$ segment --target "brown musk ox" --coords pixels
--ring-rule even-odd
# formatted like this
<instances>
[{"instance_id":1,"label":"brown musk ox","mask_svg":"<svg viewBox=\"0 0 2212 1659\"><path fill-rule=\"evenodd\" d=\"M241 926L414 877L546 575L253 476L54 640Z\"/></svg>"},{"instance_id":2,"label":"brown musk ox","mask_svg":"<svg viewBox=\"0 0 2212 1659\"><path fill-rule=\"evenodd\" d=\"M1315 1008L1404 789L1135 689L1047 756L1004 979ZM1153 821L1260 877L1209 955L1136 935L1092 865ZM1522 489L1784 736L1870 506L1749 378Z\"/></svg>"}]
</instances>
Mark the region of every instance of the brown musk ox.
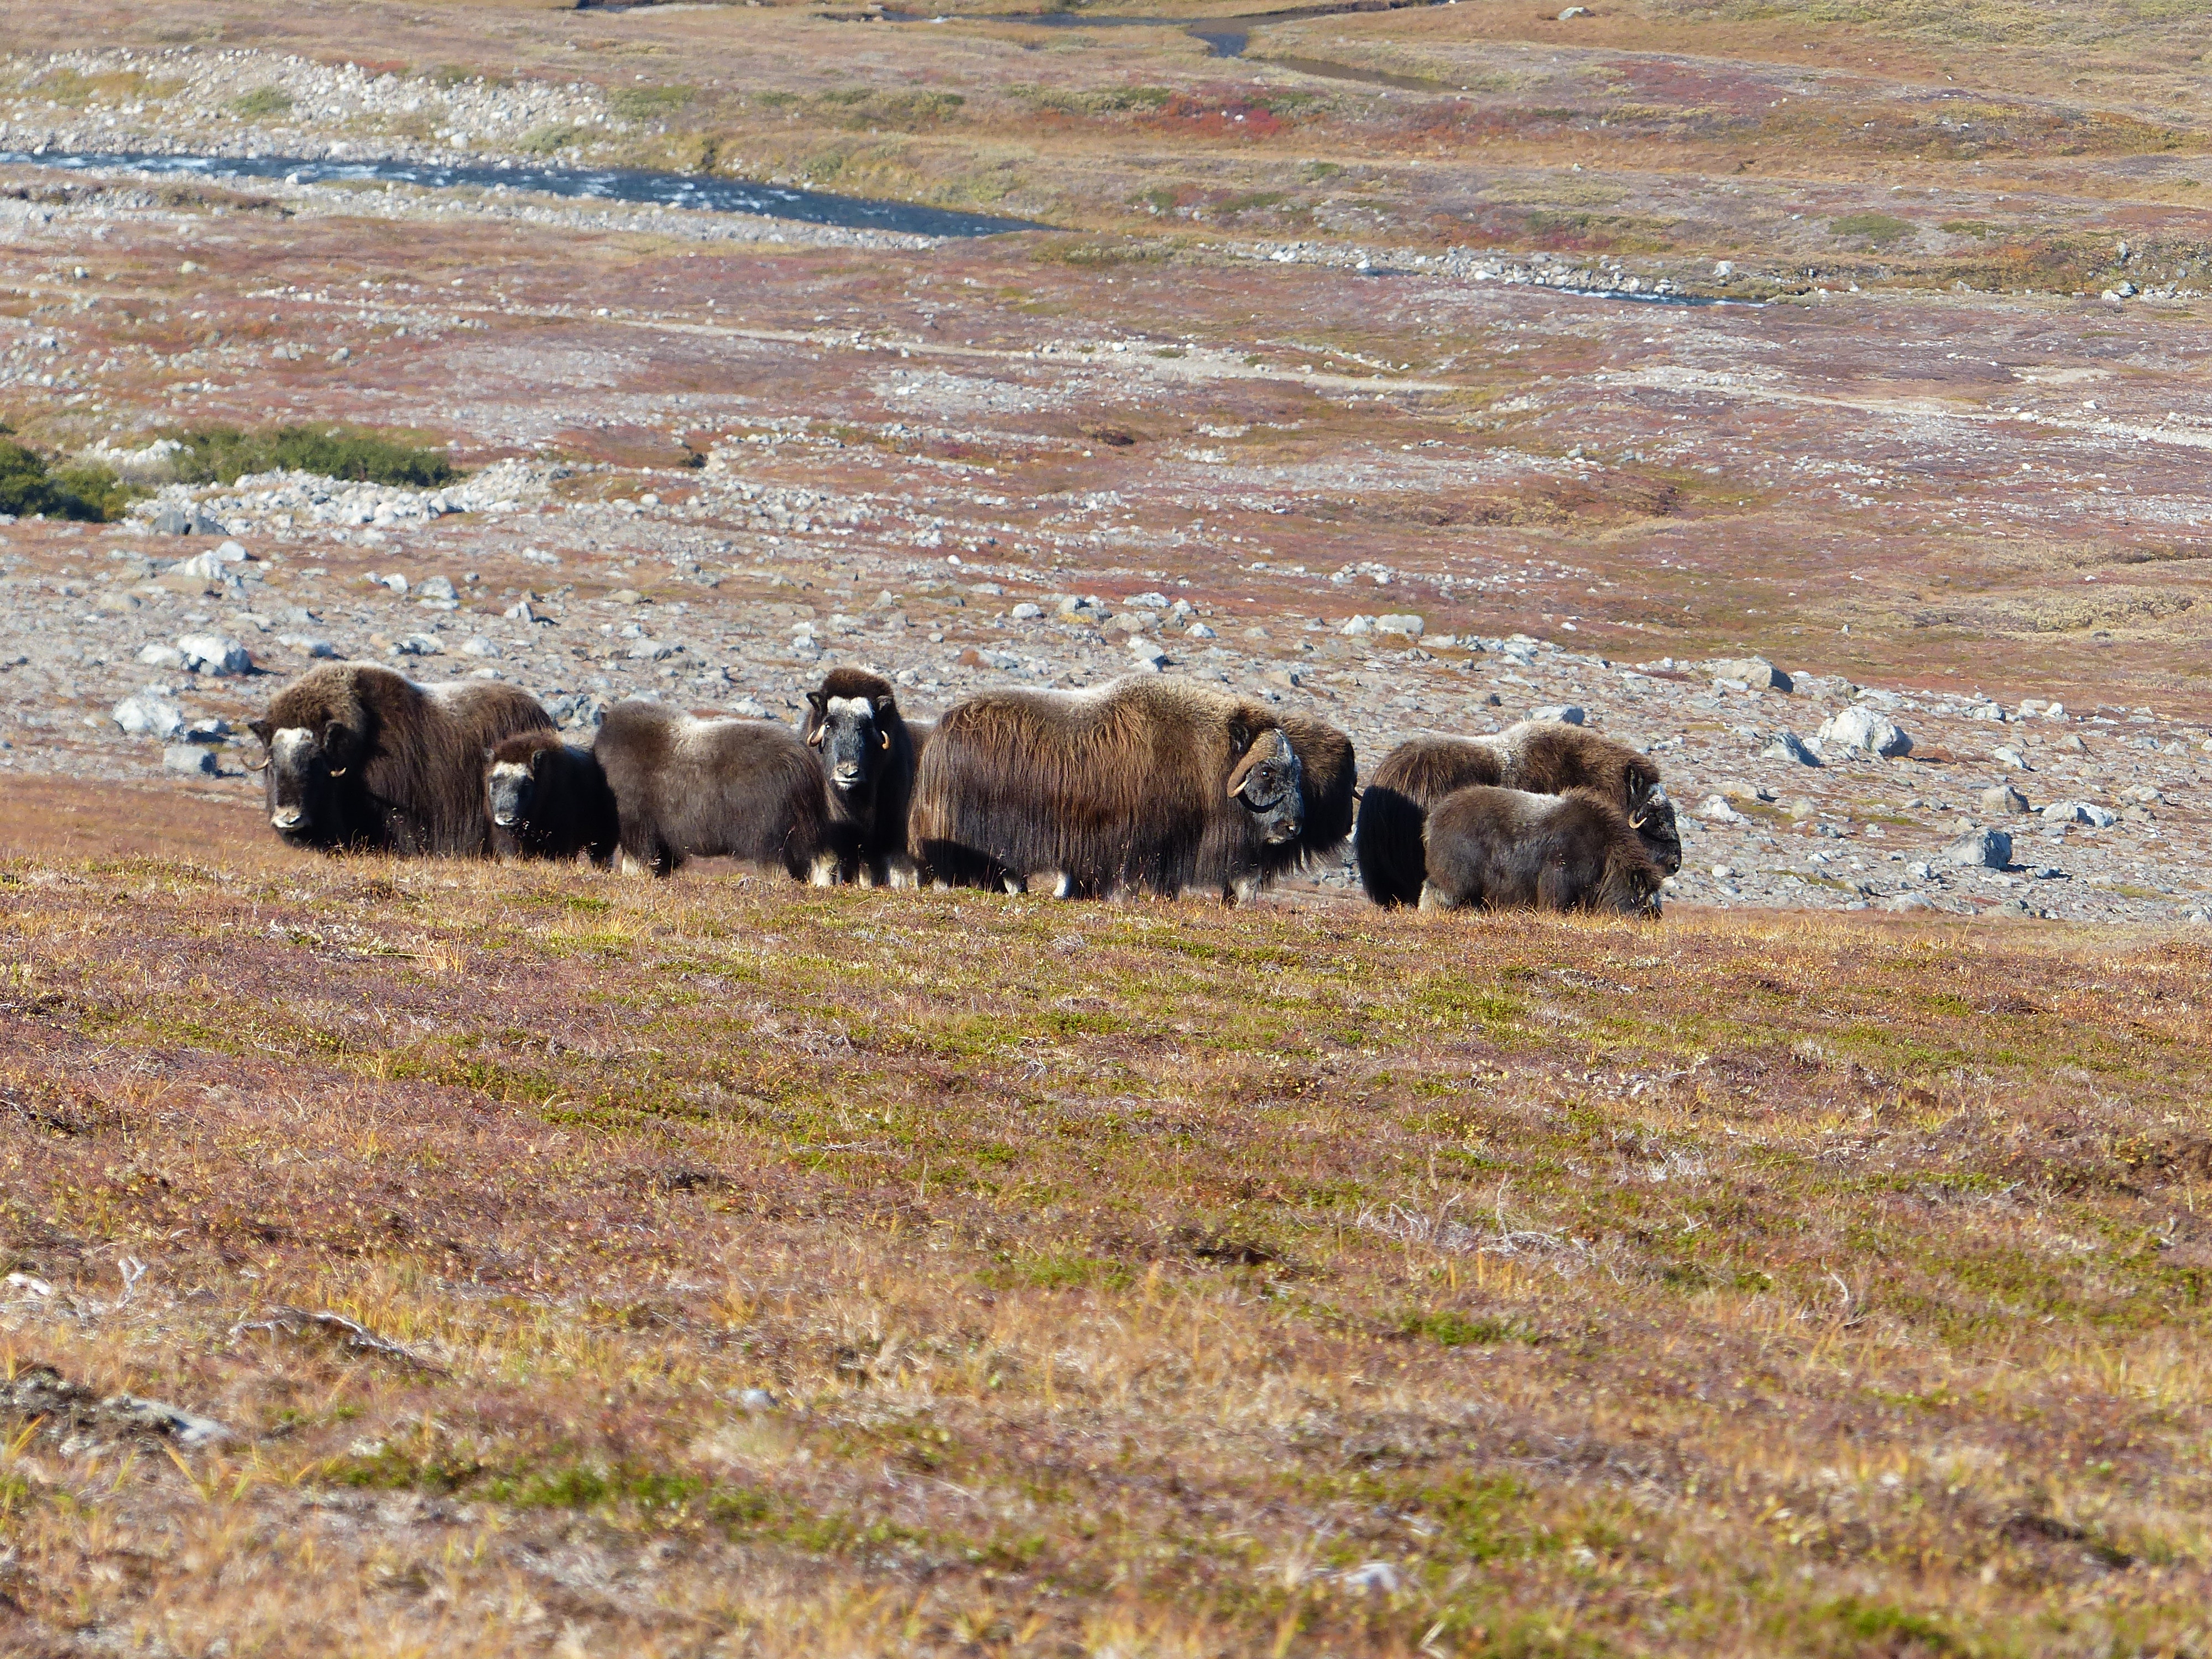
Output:
<instances>
[{"instance_id":1,"label":"brown musk ox","mask_svg":"<svg viewBox=\"0 0 2212 1659\"><path fill-rule=\"evenodd\" d=\"M482 773L486 750L520 732L553 730L548 713L528 694L496 682L470 681L426 687L377 665L341 662L315 668L279 691L250 728L266 750L265 787L269 821L287 843L328 850L351 848L411 854L489 855L491 826Z\"/></svg>"},{"instance_id":2,"label":"brown musk ox","mask_svg":"<svg viewBox=\"0 0 2212 1659\"><path fill-rule=\"evenodd\" d=\"M621 849L626 863L665 877L691 856L726 856L828 885L836 879L836 857L830 845L824 775L813 753L793 731L775 722L726 717L701 718L652 701L628 700L608 710L593 749L617 805Z\"/></svg>"},{"instance_id":3,"label":"brown musk ox","mask_svg":"<svg viewBox=\"0 0 2212 1659\"><path fill-rule=\"evenodd\" d=\"M1649 852L1670 874L1680 869L1681 846L1674 808L1661 789L1659 769L1644 756L1620 743L1564 723L1522 721L1495 735L1474 738L1424 736L1407 740L1387 755L1363 792L1353 836L1355 857L1364 887L1372 902L1385 906L1415 904L1425 877L1420 832L1428 812L1437 802L1457 789L1480 784L1553 795L1573 787L1588 787L1618 803L1646 840Z\"/></svg>"},{"instance_id":4,"label":"brown musk ox","mask_svg":"<svg viewBox=\"0 0 2212 1659\"><path fill-rule=\"evenodd\" d=\"M915 745L890 681L865 670L843 665L830 671L817 688L808 693L803 740L817 752L824 771L831 845L838 858L838 878L872 886L912 884L915 870L907 847L907 823L915 767Z\"/></svg>"},{"instance_id":5,"label":"brown musk ox","mask_svg":"<svg viewBox=\"0 0 2212 1659\"><path fill-rule=\"evenodd\" d=\"M592 750L564 743L552 732L534 731L508 738L486 751L483 782L491 823L493 851L501 857L572 860L581 852L602 869L611 867L619 843L619 818L616 802L597 757Z\"/></svg>"},{"instance_id":6,"label":"brown musk ox","mask_svg":"<svg viewBox=\"0 0 2212 1659\"><path fill-rule=\"evenodd\" d=\"M1193 887L1237 900L1255 896L1272 870L1295 860L1306 823L1301 760L1281 722L1267 706L1213 687L1152 676L1131 676L1082 692L996 690L963 700L944 715L921 755L909 821L911 849L918 865L939 883L1026 890L1035 882L1063 896L1100 896L1127 889L1170 896Z\"/></svg>"},{"instance_id":7,"label":"brown musk ox","mask_svg":"<svg viewBox=\"0 0 2212 1659\"><path fill-rule=\"evenodd\" d=\"M1475 784L1452 793L1430 810L1423 832L1426 875L1419 902L1421 908L1526 908L1657 915L1664 875L1620 807L1594 789L1575 788L1553 795Z\"/></svg>"}]
</instances>

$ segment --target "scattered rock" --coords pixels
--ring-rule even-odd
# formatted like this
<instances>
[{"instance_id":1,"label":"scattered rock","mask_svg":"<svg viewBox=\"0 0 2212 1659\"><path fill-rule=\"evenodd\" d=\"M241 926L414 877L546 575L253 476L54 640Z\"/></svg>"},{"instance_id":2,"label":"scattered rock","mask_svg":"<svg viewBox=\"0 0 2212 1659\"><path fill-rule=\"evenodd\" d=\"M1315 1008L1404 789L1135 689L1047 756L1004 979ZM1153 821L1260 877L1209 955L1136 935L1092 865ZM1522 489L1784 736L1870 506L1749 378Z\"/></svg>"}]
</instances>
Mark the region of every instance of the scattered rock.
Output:
<instances>
[{"instance_id":1,"label":"scattered rock","mask_svg":"<svg viewBox=\"0 0 2212 1659\"><path fill-rule=\"evenodd\" d=\"M1186 637L1194 640L1211 640L1218 637L1215 629L1202 623L1194 623L1186 631Z\"/></svg>"},{"instance_id":2,"label":"scattered rock","mask_svg":"<svg viewBox=\"0 0 2212 1659\"><path fill-rule=\"evenodd\" d=\"M2024 757L2016 750L2008 746L2001 746L1993 750L1993 758L2008 769L2023 771L2033 769Z\"/></svg>"},{"instance_id":3,"label":"scattered rock","mask_svg":"<svg viewBox=\"0 0 2212 1659\"><path fill-rule=\"evenodd\" d=\"M1528 717L1531 720L1579 726L1584 724L1587 712L1580 706L1571 704L1545 707L1531 710Z\"/></svg>"},{"instance_id":4,"label":"scattered rock","mask_svg":"<svg viewBox=\"0 0 2212 1659\"><path fill-rule=\"evenodd\" d=\"M137 653L136 660L142 665L158 667L183 667L185 660L183 654L177 647L154 641L145 646Z\"/></svg>"},{"instance_id":5,"label":"scattered rock","mask_svg":"<svg viewBox=\"0 0 2212 1659\"><path fill-rule=\"evenodd\" d=\"M1762 758L1789 760L1804 765L1816 767L1821 764L1820 758L1805 741L1792 731L1784 730L1776 733L1773 739L1762 752Z\"/></svg>"},{"instance_id":6,"label":"scattered rock","mask_svg":"<svg viewBox=\"0 0 2212 1659\"><path fill-rule=\"evenodd\" d=\"M424 603L436 608L457 609L459 599L457 590L451 580L442 575L435 575L423 581L416 590L418 599Z\"/></svg>"},{"instance_id":7,"label":"scattered rock","mask_svg":"<svg viewBox=\"0 0 2212 1659\"><path fill-rule=\"evenodd\" d=\"M2028 801L2018 790L2008 784L1998 784L1984 790L1980 799L1982 811L1988 815L2027 813L2029 810Z\"/></svg>"},{"instance_id":8,"label":"scattered rock","mask_svg":"<svg viewBox=\"0 0 2212 1659\"><path fill-rule=\"evenodd\" d=\"M1716 793L1708 796L1697 808L1697 817L1710 823L1730 824L1746 822L1745 816L1735 809L1723 796Z\"/></svg>"},{"instance_id":9,"label":"scattered rock","mask_svg":"<svg viewBox=\"0 0 2212 1659\"><path fill-rule=\"evenodd\" d=\"M635 605L643 602L643 595L637 590L625 587L612 591L606 597L610 603L626 605Z\"/></svg>"},{"instance_id":10,"label":"scattered rock","mask_svg":"<svg viewBox=\"0 0 2212 1659\"><path fill-rule=\"evenodd\" d=\"M1794 683L1791 678L1763 657L1716 659L1705 664L1705 671L1713 677L1742 684L1747 690L1789 691L1793 690Z\"/></svg>"},{"instance_id":11,"label":"scattered rock","mask_svg":"<svg viewBox=\"0 0 2212 1659\"><path fill-rule=\"evenodd\" d=\"M123 698L112 710L111 718L124 732L136 736L149 736L165 741L182 734L185 723L181 709L173 701L152 693L143 693Z\"/></svg>"},{"instance_id":12,"label":"scattered rock","mask_svg":"<svg viewBox=\"0 0 2212 1659\"><path fill-rule=\"evenodd\" d=\"M2100 829L2108 828L2117 822L2117 816L2109 810L2095 804L2076 799L2052 802L2042 810L2040 817L2046 824L2058 825L2085 824Z\"/></svg>"},{"instance_id":13,"label":"scattered rock","mask_svg":"<svg viewBox=\"0 0 2212 1659\"><path fill-rule=\"evenodd\" d=\"M475 658L486 659L497 658L501 654L497 646L482 635L475 635L465 641L460 648L461 654Z\"/></svg>"},{"instance_id":14,"label":"scattered rock","mask_svg":"<svg viewBox=\"0 0 2212 1659\"><path fill-rule=\"evenodd\" d=\"M165 770L195 775L217 775L219 769L216 756L211 750L192 744L170 744L164 748L162 764Z\"/></svg>"},{"instance_id":15,"label":"scattered rock","mask_svg":"<svg viewBox=\"0 0 2212 1659\"><path fill-rule=\"evenodd\" d=\"M312 659L335 659L339 653L331 641L320 637L294 634L284 634L278 636L281 643L299 650Z\"/></svg>"},{"instance_id":16,"label":"scattered rock","mask_svg":"<svg viewBox=\"0 0 2212 1659\"><path fill-rule=\"evenodd\" d=\"M179 638L175 645L185 665L196 672L221 676L234 676L249 673L252 667L251 658L243 644L233 638L209 634L192 634Z\"/></svg>"},{"instance_id":17,"label":"scattered rock","mask_svg":"<svg viewBox=\"0 0 2212 1659\"><path fill-rule=\"evenodd\" d=\"M1816 733L1825 753L1831 744L1845 751L1861 751L1887 758L1908 754L1913 745L1911 738L1888 718L1861 703L1825 720Z\"/></svg>"},{"instance_id":18,"label":"scattered rock","mask_svg":"<svg viewBox=\"0 0 2212 1659\"><path fill-rule=\"evenodd\" d=\"M1425 620L1420 616L1410 614L1387 614L1374 617L1373 627L1376 632L1399 635L1418 639L1424 632Z\"/></svg>"},{"instance_id":19,"label":"scattered rock","mask_svg":"<svg viewBox=\"0 0 2212 1659\"><path fill-rule=\"evenodd\" d=\"M1905 891L1892 896L1881 902L1881 909L1894 913L1901 913L1917 910L1933 910L1938 908L1932 901L1921 893L1911 891Z\"/></svg>"},{"instance_id":20,"label":"scattered rock","mask_svg":"<svg viewBox=\"0 0 2212 1659\"><path fill-rule=\"evenodd\" d=\"M1040 619L1044 615L1042 606L1024 601L1013 606L1009 614L1014 621L1031 621Z\"/></svg>"},{"instance_id":21,"label":"scattered rock","mask_svg":"<svg viewBox=\"0 0 2212 1659\"><path fill-rule=\"evenodd\" d=\"M392 654L406 656L432 656L444 654L444 644L434 636L418 633L404 636L390 647Z\"/></svg>"},{"instance_id":22,"label":"scattered rock","mask_svg":"<svg viewBox=\"0 0 2212 1659\"><path fill-rule=\"evenodd\" d=\"M2010 836L2003 831L1986 828L1962 833L1945 851L1945 860L1954 866L2003 869L2011 862L2012 843Z\"/></svg>"}]
</instances>

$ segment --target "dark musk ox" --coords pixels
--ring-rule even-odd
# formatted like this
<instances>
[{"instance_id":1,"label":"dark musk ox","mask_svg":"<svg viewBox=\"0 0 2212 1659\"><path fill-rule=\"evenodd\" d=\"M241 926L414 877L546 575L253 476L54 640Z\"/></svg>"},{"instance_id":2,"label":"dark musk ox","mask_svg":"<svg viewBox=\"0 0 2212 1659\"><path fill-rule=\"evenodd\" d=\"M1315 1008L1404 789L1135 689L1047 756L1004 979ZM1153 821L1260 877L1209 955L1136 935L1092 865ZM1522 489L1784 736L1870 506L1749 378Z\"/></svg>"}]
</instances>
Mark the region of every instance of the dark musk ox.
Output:
<instances>
[{"instance_id":1,"label":"dark musk ox","mask_svg":"<svg viewBox=\"0 0 2212 1659\"><path fill-rule=\"evenodd\" d=\"M726 856L827 885L836 879L837 858L831 845L823 770L799 737L785 726L764 720L697 717L656 702L630 699L608 710L593 749L617 805L621 848L625 861L664 877L691 856Z\"/></svg>"},{"instance_id":2,"label":"dark musk ox","mask_svg":"<svg viewBox=\"0 0 2212 1659\"><path fill-rule=\"evenodd\" d=\"M1400 744L1378 766L1362 796L1354 835L1355 856L1368 896L1384 907L1416 903L1424 881L1421 830L1428 811L1449 793L1483 784L1550 795L1583 787L1618 804L1645 839L1651 855L1671 874L1680 867L1680 842L1674 810L1661 789L1659 768L1633 748L1565 723L1523 721L1491 737L1424 736Z\"/></svg>"},{"instance_id":3,"label":"dark musk ox","mask_svg":"<svg viewBox=\"0 0 2212 1659\"><path fill-rule=\"evenodd\" d=\"M1189 887L1249 901L1273 873L1305 855L1309 827L1303 761L1285 726L1267 706L1210 686L1137 675L1079 693L1006 690L983 693L957 704L942 718L921 754L908 829L915 860L939 882L1025 890L1035 882L1063 896L1099 896L1126 889L1171 896ZM1333 808L1351 763L1348 742L1340 754L1316 734Z\"/></svg>"},{"instance_id":4,"label":"dark musk ox","mask_svg":"<svg viewBox=\"0 0 2212 1659\"><path fill-rule=\"evenodd\" d=\"M1651 859L1622 810L1594 789L1576 788L1551 795L1476 784L1449 794L1431 810L1424 830L1426 878L1419 899L1421 908L1525 908L1657 915L1665 872Z\"/></svg>"},{"instance_id":5,"label":"dark musk ox","mask_svg":"<svg viewBox=\"0 0 2212 1659\"><path fill-rule=\"evenodd\" d=\"M485 751L511 736L553 728L546 711L529 695L503 684L472 681L425 687L377 665L344 663L315 668L281 690L250 728L267 750L265 785L270 823L289 844L325 849L352 848L414 854L489 855L491 825L482 775Z\"/></svg>"},{"instance_id":6,"label":"dark musk ox","mask_svg":"<svg viewBox=\"0 0 2212 1659\"><path fill-rule=\"evenodd\" d=\"M804 740L818 756L825 775L831 844L838 857L838 878L872 886L912 884L915 869L907 845L907 821L915 775L915 744L890 681L860 668L833 668L816 690L808 693Z\"/></svg>"},{"instance_id":7,"label":"dark musk ox","mask_svg":"<svg viewBox=\"0 0 2212 1659\"><path fill-rule=\"evenodd\" d=\"M600 868L611 868L619 843L619 820L616 800L593 751L562 742L552 732L538 731L510 737L486 751L483 780L492 826L492 849L499 857L573 860L581 852Z\"/></svg>"}]
</instances>

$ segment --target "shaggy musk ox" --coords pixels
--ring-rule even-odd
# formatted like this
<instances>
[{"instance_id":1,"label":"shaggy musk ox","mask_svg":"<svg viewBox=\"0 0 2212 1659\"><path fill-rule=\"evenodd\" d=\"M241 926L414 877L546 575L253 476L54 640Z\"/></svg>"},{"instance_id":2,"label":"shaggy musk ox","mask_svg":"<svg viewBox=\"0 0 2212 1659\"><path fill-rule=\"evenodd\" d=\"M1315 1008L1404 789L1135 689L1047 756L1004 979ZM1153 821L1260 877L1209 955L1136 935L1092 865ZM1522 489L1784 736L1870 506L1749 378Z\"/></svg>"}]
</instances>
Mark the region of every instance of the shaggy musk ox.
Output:
<instances>
[{"instance_id":1,"label":"shaggy musk ox","mask_svg":"<svg viewBox=\"0 0 2212 1659\"><path fill-rule=\"evenodd\" d=\"M1098 896L1125 888L1170 896L1192 887L1249 900L1274 872L1342 840L1350 814L1352 756L1348 740L1314 721L1292 730L1264 705L1194 684L1139 675L1077 694L1003 690L969 698L943 716L921 754L908 825L916 862L940 882L1024 890L1036 880L1063 896ZM1312 810L1299 735L1315 752L1320 810Z\"/></svg>"},{"instance_id":2,"label":"shaggy musk ox","mask_svg":"<svg viewBox=\"0 0 2212 1659\"><path fill-rule=\"evenodd\" d=\"M529 695L497 683L473 682L424 687L374 664L335 664L313 670L279 692L250 728L267 750L265 787L270 822L285 841L298 847L381 848L404 854L488 855L491 842L482 768L486 750L518 733L553 729L546 711Z\"/></svg>"},{"instance_id":3,"label":"shaggy musk ox","mask_svg":"<svg viewBox=\"0 0 2212 1659\"><path fill-rule=\"evenodd\" d=\"M1674 807L1660 788L1660 770L1649 758L1619 743L1565 723L1522 721L1498 734L1481 738L1425 737L1411 739L1389 753L1370 781L1360 803L1353 844L1363 884L1371 900L1383 906L1415 904L1423 884L1422 827L1428 813L1446 794L1480 784L1549 795L1583 787L1618 805L1645 840L1650 854L1670 874L1680 868L1680 843Z\"/></svg>"},{"instance_id":4,"label":"shaggy musk ox","mask_svg":"<svg viewBox=\"0 0 2212 1659\"><path fill-rule=\"evenodd\" d=\"M1665 872L1651 860L1622 810L1594 790L1576 788L1554 795L1478 785L1454 792L1431 809L1424 830L1427 875L1419 899L1421 908L1480 908L1600 911L1656 915Z\"/></svg>"},{"instance_id":5,"label":"shaggy musk ox","mask_svg":"<svg viewBox=\"0 0 2212 1659\"><path fill-rule=\"evenodd\" d=\"M804 741L817 753L825 773L830 838L838 860L838 878L872 886L908 884L915 871L907 847L907 822L915 767L915 743L897 705L891 683L867 671L842 666L831 671L808 696Z\"/></svg>"},{"instance_id":6,"label":"shaggy musk ox","mask_svg":"<svg viewBox=\"0 0 2212 1659\"><path fill-rule=\"evenodd\" d=\"M571 860L583 851L601 868L611 867L618 844L619 823L617 805L597 757L590 750L564 744L551 732L530 732L505 739L485 753L483 782L491 821L493 849L500 857Z\"/></svg>"},{"instance_id":7,"label":"shaggy musk ox","mask_svg":"<svg viewBox=\"0 0 2212 1659\"><path fill-rule=\"evenodd\" d=\"M624 858L663 877L691 856L726 856L828 884L836 876L823 769L797 734L773 722L732 718L698 718L654 702L633 700L617 704L605 716L593 749L618 808L620 844Z\"/></svg>"}]
</instances>

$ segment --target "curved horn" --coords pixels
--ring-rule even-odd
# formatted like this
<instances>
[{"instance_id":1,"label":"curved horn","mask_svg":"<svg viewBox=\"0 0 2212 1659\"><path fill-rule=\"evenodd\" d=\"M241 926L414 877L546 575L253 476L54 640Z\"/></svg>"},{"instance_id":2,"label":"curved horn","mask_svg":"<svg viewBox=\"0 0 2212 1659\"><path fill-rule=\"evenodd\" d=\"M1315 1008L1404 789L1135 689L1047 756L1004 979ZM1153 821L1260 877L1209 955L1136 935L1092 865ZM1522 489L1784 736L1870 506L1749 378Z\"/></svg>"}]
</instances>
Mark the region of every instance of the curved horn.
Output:
<instances>
[{"instance_id":1,"label":"curved horn","mask_svg":"<svg viewBox=\"0 0 2212 1659\"><path fill-rule=\"evenodd\" d=\"M240 763L246 771L260 771L267 769L270 763L270 757L265 755L259 762L245 761Z\"/></svg>"},{"instance_id":2,"label":"curved horn","mask_svg":"<svg viewBox=\"0 0 2212 1659\"><path fill-rule=\"evenodd\" d=\"M332 779L342 777L349 771L350 768L341 767L331 769L327 774Z\"/></svg>"},{"instance_id":3,"label":"curved horn","mask_svg":"<svg viewBox=\"0 0 2212 1659\"><path fill-rule=\"evenodd\" d=\"M892 739L887 729L879 732L879 747L886 750L892 746Z\"/></svg>"}]
</instances>

